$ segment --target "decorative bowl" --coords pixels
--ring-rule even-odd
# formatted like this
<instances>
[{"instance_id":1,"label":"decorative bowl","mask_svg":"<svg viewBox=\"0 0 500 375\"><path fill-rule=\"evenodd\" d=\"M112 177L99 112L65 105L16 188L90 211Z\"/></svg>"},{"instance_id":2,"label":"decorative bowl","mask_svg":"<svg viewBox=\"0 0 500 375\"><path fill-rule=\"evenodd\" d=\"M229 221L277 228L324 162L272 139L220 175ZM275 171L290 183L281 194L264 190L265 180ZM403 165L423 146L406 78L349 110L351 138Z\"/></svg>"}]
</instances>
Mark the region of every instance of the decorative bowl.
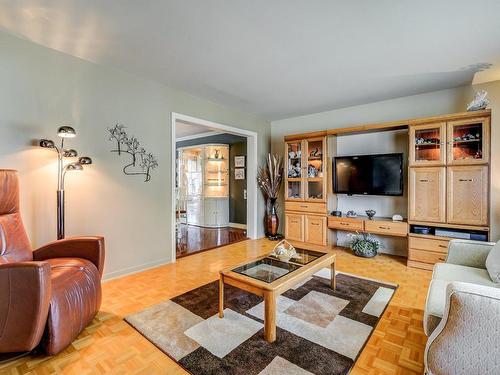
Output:
<instances>
[{"instance_id":1,"label":"decorative bowl","mask_svg":"<svg viewBox=\"0 0 500 375\"><path fill-rule=\"evenodd\" d=\"M375 217L376 211L374 210L366 210L365 212L367 215L369 219L369 220L373 220L374 215Z\"/></svg>"}]
</instances>

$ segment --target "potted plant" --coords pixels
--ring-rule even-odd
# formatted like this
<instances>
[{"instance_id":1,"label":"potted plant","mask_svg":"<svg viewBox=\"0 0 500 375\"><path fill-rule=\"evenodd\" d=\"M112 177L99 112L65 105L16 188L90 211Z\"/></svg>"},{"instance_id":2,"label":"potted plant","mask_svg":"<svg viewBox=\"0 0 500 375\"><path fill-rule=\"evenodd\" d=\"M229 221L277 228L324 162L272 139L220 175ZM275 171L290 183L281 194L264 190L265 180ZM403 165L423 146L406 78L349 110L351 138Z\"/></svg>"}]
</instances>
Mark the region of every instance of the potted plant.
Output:
<instances>
[{"instance_id":1,"label":"potted plant","mask_svg":"<svg viewBox=\"0 0 500 375\"><path fill-rule=\"evenodd\" d=\"M275 240L281 238L278 234L279 221L276 209L278 196L281 186L283 174L283 164L282 159L280 156L268 154L266 166L259 168L257 178L258 184L264 196L266 203L265 230L269 239Z\"/></svg>"},{"instance_id":2,"label":"potted plant","mask_svg":"<svg viewBox=\"0 0 500 375\"><path fill-rule=\"evenodd\" d=\"M375 238L370 234L366 233L358 233L354 234L350 233L352 234L348 234L350 241L349 245L354 254L361 257L373 257L377 255L380 248L380 241Z\"/></svg>"}]
</instances>

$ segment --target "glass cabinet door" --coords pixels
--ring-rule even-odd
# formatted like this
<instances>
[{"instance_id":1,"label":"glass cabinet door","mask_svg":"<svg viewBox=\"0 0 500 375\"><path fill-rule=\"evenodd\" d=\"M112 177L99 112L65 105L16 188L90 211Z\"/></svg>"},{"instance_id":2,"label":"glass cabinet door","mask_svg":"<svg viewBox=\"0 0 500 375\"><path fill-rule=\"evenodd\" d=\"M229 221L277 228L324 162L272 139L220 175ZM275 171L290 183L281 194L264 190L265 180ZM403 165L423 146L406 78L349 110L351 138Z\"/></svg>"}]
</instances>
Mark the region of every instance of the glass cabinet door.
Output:
<instances>
[{"instance_id":1,"label":"glass cabinet door","mask_svg":"<svg viewBox=\"0 0 500 375\"><path fill-rule=\"evenodd\" d=\"M445 164L445 149L446 123L437 123L433 124L410 126L410 165L440 165Z\"/></svg>"},{"instance_id":2,"label":"glass cabinet door","mask_svg":"<svg viewBox=\"0 0 500 375\"><path fill-rule=\"evenodd\" d=\"M324 182L326 162L325 163L326 149L325 151L326 145L325 138L319 138L315 139L306 140L306 154L304 159L306 160L306 200L311 201L325 201L325 186Z\"/></svg>"},{"instance_id":3,"label":"glass cabinet door","mask_svg":"<svg viewBox=\"0 0 500 375\"><path fill-rule=\"evenodd\" d=\"M448 164L480 164L488 161L489 157L489 145L487 141L489 138L489 122L487 118L472 119L459 121L453 121L448 123Z\"/></svg>"},{"instance_id":4,"label":"glass cabinet door","mask_svg":"<svg viewBox=\"0 0 500 375\"><path fill-rule=\"evenodd\" d=\"M288 142L286 144L286 161L286 199L288 200L304 200L302 179L303 175L302 150L302 143L299 139L298 141Z\"/></svg>"}]
</instances>

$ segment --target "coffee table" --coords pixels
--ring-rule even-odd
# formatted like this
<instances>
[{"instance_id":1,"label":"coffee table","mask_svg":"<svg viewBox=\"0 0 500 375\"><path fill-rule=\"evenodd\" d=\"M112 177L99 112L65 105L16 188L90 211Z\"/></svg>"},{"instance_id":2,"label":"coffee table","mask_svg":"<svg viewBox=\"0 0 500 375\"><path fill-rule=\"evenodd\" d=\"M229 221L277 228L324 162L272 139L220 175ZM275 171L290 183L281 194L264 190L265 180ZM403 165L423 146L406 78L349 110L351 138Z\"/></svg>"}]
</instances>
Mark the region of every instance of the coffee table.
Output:
<instances>
[{"instance_id":1,"label":"coffee table","mask_svg":"<svg viewBox=\"0 0 500 375\"><path fill-rule=\"evenodd\" d=\"M314 251L303 249L296 249L299 258L294 258L288 261L282 261L275 257L270 255L257 258L251 261L247 261L227 270L220 271L219 288L219 317L224 318L224 285L227 284L254 294L263 297L264 301L264 339L269 342L274 342L276 338L276 299L280 295L301 282L321 269L327 267L331 267L331 289L336 290L335 262L336 256L332 251Z\"/></svg>"}]
</instances>

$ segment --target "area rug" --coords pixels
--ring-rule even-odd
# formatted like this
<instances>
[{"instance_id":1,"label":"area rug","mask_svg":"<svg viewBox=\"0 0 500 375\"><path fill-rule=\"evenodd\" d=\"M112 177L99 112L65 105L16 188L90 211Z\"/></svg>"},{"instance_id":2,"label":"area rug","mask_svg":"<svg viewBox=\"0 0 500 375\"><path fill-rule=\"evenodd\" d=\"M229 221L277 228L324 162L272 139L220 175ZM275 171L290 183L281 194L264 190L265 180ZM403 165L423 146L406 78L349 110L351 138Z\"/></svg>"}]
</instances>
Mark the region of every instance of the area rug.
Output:
<instances>
[{"instance_id":1,"label":"area rug","mask_svg":"<svg viewBox=\"0 0 500 375\"><path fill-rule=\"evenodd\" d=\"M398 287L341 273L337 274L337 291L330 289L330 270L323 269L293 289L286 292L277 299L277 340L273 343L266 342L263 337L263 305L262 298L230 286L225 286L225 315L223 319L218 318L218 282L213 282L129 316L124 319L149 340L191 374L198 375L230 374L265 375L348 374L397 288Z\"/></svg>"}]
</instances>

